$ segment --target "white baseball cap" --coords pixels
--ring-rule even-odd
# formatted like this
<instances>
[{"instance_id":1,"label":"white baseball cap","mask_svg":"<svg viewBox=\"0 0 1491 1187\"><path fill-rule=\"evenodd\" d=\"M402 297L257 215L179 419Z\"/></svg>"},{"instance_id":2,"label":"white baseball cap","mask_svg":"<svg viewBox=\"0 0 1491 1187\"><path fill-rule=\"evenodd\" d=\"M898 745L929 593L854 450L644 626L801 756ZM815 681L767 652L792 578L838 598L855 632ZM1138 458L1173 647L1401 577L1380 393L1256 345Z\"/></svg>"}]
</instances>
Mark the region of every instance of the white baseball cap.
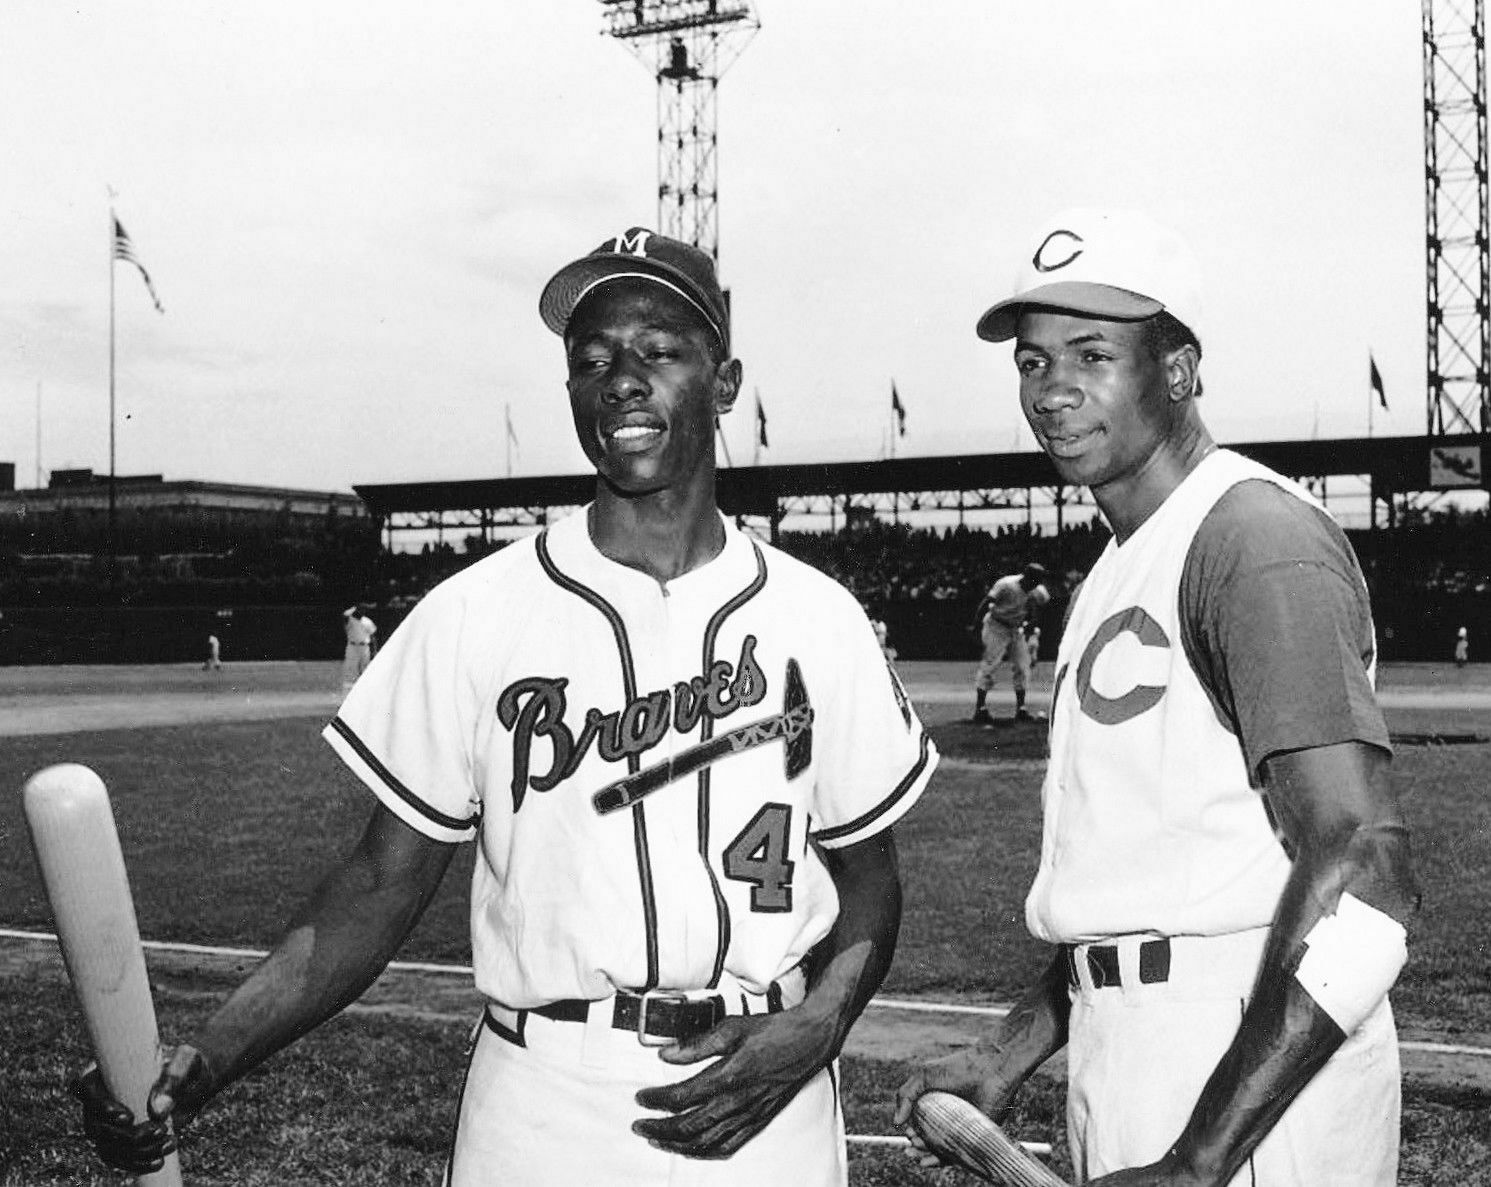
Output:
<instances>
[{"instance_id":1,"label":"white baseball cap","mask_svg":"<svg viewBox=\"0 0 1491 1187\"><path fill-rule=\"evenodd\" d=\"M1017 272L1013 295L989 308L977 322L978 337L993 342L1014 338L1020 315L1026 305L1040 305L1111 320L1142 320L1165 310L1201 340L1202 292L1200 265L1182 237L1135 210L1079 208L1062 212L1045 222L1034 238L1032 254Z\"/></svg>"}]
</instances>

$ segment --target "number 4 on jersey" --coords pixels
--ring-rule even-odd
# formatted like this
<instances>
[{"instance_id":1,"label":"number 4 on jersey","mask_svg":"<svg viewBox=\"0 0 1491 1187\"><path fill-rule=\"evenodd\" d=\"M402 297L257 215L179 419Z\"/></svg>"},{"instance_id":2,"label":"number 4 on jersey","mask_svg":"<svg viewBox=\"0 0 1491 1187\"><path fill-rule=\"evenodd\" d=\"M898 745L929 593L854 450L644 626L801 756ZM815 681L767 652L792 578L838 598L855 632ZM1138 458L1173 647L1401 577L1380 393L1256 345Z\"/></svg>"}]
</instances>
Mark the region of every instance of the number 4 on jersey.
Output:
<instances>
[{"instance_id":1,"label":"number 4 on jersey","mask_svg":"<svg viewBox=\"0 0 1491 1187\"><path fill-rule=\"evenodd\" d=\"M752 884L751 911L767 913L788 912L792 909L792 880L795 863L788 858L792 810L788 804L770 803L763 806L723 852L722 867L727 878Z\"/></svg>"}]
</instances>

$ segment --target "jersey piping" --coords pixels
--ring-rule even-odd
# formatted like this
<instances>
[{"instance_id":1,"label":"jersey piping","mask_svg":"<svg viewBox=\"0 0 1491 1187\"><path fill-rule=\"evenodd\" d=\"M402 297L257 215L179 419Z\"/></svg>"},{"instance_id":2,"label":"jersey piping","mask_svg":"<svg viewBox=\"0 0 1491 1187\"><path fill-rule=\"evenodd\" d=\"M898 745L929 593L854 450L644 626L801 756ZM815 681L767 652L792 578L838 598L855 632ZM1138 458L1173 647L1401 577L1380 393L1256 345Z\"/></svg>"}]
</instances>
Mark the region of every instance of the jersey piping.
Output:
<instances>
[{"instance_id":1,"label":"jersey piping","mask_svg":"<svg viewBox=\"0 0 1491 1187\"><path fill-rule=\"evenodd\" d=\"M617 610L599 593L559 570L547 547L548 528L538 535L536 543L537 558L544 573L561 588L585 601L602 614L612 629L621 665L625 699L628 704L636 698L635 669L625 624ZM659 964L657 910L643 804L639 802L632 806L633 833L644 919L647 969L646 983L640 987L645 991L656 987L659 981ZM635 774L640 768L640 754L627 754L628 771Z\"/></svg>"},{"instance_id":2,"label":"jersey piping","mask_svg":"<svg viewBox=\"0 0 1491 1187\"><path fill-rule=\"evenodd\" d=\"M389 770L338 715L331 720L330 727L342 737L357 756L383 783L411 808L437 825L455 831L468 830L476 826L480 818L480 812L473 812L469 817L462 819L441 813L417 796Z\"/></svg>"},{"instance_id":3,"label":"jersey piping","mask_svg":"<svg viewBox=\"0 0 1491 1187\"><path fill-rule=\"evenodd\" d=\"M698 774L698 841L700 857L709 877L716 908L718 937L716 954L709 987L718 986L732 935L728 906L709 857L711 768L705 767ZM717 610L706 625L703 642L701 671L710 672L714 661L714 649L719 631L730 615L745 605L764 589L768 577L764 556L755 541L750 541L756 559L757 573L752 582ZM713 734L714 719L704 713L701 723L701 743L709 740Z\"/></svg>"},{"instance_id":4,"label":"jersey piping","mask_svg":"<svg viewBox=\"0 0 1491 1187\"><path fill-rule=\"evenodd\" d=\"M875 808L856 819L842 825L820 831L816 836L820 843L826 843L851 834L864 828L886 814L916 785L930 758L930 736L924 729L921 734L918 759L892 792Z\"/></svg>"}]
</instances>

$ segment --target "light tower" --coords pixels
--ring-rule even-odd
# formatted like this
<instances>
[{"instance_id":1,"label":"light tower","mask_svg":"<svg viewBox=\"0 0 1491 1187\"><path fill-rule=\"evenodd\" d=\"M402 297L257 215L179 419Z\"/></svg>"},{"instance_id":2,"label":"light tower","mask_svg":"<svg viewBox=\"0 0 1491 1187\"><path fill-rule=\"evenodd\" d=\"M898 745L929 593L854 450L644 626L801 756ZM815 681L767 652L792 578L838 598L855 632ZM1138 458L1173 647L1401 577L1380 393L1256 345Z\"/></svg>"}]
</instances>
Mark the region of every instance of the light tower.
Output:
<instances>
[{"instance_id":1,"label":"light tower","mask_svg":"<svg viewBox=\"0 0 1491 1187\"><path fill-rule=\"evenodd\" d=\"M1425 155L1427 295L1427 431L1429 435L1491 431L1491 253L1491 227L1488 222L1487 86L1483 0L1422 0Z\"/></svg>"},{"instance_id":2,"label":"light tower","mask_svg":"<svg viewBox=\"0 0 1491 1187\"><path fill-rule=\"evenodd\" d=\"M736 59L760 25L749 0L600 0L605 9L606 34L623 41L656 77L658 124L658 229L664 234L696 245L719 261L716 102L719 78Z\"/></svg>"}]
</instances>

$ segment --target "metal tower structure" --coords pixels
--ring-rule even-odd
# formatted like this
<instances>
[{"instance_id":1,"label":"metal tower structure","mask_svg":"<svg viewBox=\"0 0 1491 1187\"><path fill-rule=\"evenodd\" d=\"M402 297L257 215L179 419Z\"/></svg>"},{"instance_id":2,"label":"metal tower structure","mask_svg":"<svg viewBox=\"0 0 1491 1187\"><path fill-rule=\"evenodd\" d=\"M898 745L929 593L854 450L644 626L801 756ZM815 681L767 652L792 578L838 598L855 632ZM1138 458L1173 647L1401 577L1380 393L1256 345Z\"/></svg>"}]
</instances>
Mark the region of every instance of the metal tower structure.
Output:
<instances>
[{"instance_id":1,"label":"metal tower structure","mask_svg":"<svg viewBox=\"0 0 1491 1187\"><path fill-rule=\"evenodd\" d=\"M1427 431L1430 436L1491 430L1491 227L1488 223L1487 95L1484 0L1422 0L1427 278Z\"/></svg>"},{"instance_id":2,"label":"metal tower structure","mask_svg":"<svg viewBox=\"0 0 1491 1187\"><path fill-rule=\"evenodd\" d=\"M664 234L696 245L718 261L718 205L716 105L719 78L737 58L760 25L749 0L602 0L607 34L624 42L649 69L657 81L658 143L658 229Z\"/></svg>"}]
</instances>

